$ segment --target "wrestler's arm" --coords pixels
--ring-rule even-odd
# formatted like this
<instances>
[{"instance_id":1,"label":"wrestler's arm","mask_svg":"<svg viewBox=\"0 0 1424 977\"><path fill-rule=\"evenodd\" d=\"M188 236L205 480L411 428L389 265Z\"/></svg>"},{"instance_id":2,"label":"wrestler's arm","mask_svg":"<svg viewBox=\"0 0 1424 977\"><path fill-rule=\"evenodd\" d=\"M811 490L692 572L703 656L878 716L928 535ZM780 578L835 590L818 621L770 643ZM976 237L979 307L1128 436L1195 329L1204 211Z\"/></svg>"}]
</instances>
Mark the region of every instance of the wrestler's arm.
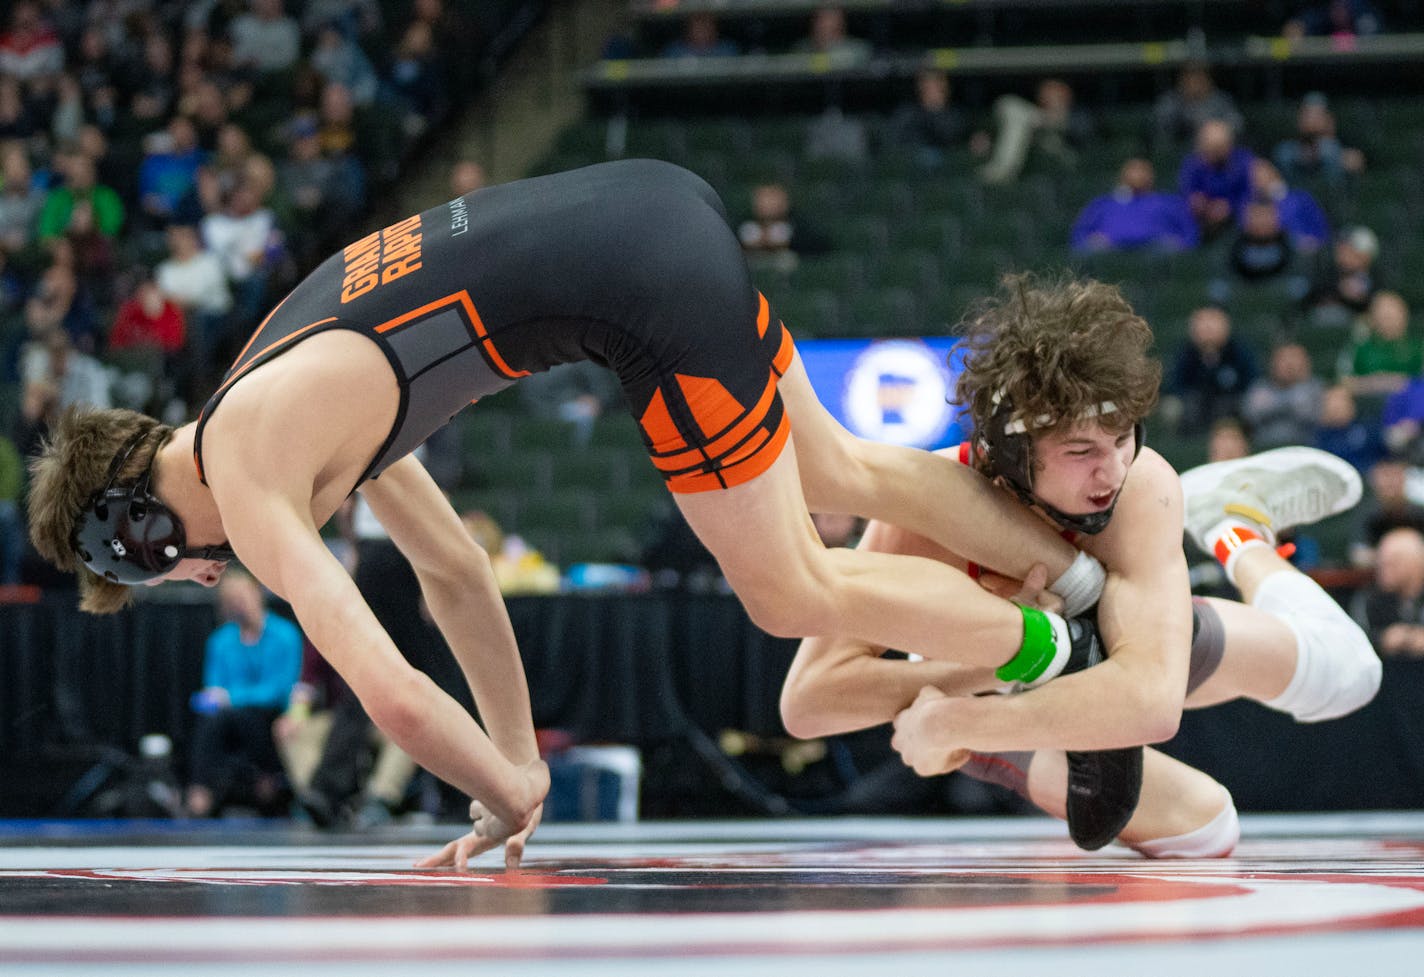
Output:
<instances>
[{"instance_id":1,"label":"wrestler's arm","mask_svg":"<svg viewBox=\"0 0 1424 977\"><path fill-rule=\"evenodd\" d=\"M1176 733L1184 700L1191 639L1190 589L1182 543L1182 494L1176 474L1158 454L1145 448L1125 485L1110 528L1090 544L1109 572L1097 618L1109 658L1094 668L1066 676L1019 695L945 699L928 693L895 719L901 746L916 742L987 752L1040 749L1099 750L1164 741Z\"/></svg>"},{"instance_id":2,"label":"wrestler's arm","mask_svg":"<svg viewBox=\"0 0 1424 977\"><path fill-rule=\"evenodd\" d=\"M801 641L781 693L780 705L783 722L792 735L808 738L838 734L890 722L899 711L911 704L922 687L933 686L951 695L965 695L993 687L995 681L992 670L933 660L915 661L882 657L887 649L848 638L832 636L814 636ZM866 551L921 556L963 566L956 556L928 539L880 521L870 522L857 548Z\"/></svg>"},{"instance_id":3,"label":"wrestler's arm","mask_svg":"<svg viewBox=\"0 0 1424 977\"><path fill-rule=\"evenodd\" d=\"M477 545L433 479L414 456L406 456L359 489L375 515L413 567L430 611L463 672L491 740L512 763L525 764L538 759L526 679L512 626L487 554Z\"/></svg>"},{"instance_id":4,"label":"wrestler's arm","mask_svg":"<svg viewBox=\"0 0 1424 977\"><path fill-rule=\"evenodd\" d=\"M210 479L226 533L240 560L256 577L290 604L306 634L353 690L376 725L419 764L486 805L508 825L526 825L544 798L525 773L502 754L463 707L404 659L364 601L347 571L325 546L310 514L311 475L268 466L261 476L253 475L260 466L224 465L219 478L214 476L216 451L209 454Z\"/></svg>"}]
</instances>

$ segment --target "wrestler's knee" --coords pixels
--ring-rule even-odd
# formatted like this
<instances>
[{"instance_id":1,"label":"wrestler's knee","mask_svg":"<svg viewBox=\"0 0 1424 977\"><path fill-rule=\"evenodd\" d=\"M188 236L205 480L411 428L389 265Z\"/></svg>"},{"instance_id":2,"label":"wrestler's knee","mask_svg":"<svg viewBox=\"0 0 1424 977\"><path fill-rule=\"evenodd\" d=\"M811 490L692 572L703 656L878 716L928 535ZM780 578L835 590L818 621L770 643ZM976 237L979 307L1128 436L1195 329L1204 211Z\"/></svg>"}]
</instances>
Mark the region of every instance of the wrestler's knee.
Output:
<instances>
[{"instance_id":1,"label":"wrestler's knee","mask_svg":"<svg viewBox=\"0 0 1424 977\"><path fill-rule=\"evenodd\" d=\"M757 627L773 636L795 638L834 632L835 608L833 574L821 572L818 566L774 567L773 572L756 574L754 579L730 580L748 615Z\"/></svg>"},{"instance_id":2,"label":"wrestler's knee","mask_svg":"<svg viewBox=\"0 0 1424 977\"><path fill-rule=\"evenodd\" d=\"M1317 722L1341 717L1357 710L1371 701L1377 693L1382 677L1382 665L1365 632L1341 614L1336 619L1325 622L1304 621L1294 628L1297 636L1297 664L1295 673L1285 692L1265 704L1271 707L1289 713L1301 722Z\"/></svg>"}]
</instances>

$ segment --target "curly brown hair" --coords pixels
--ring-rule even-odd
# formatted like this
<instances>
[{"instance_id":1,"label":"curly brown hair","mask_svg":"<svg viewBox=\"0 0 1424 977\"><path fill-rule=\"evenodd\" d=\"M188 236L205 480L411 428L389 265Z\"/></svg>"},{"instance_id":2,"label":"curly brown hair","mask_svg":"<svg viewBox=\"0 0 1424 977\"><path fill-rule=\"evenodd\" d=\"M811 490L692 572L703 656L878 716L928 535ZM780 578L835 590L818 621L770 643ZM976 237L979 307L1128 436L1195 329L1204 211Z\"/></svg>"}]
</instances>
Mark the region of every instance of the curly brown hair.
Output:
<instances>
[{"instance_id":1,"label":"curly brown hair","mask_svg":"<svg viewBox=\"0 0 1424 977\"><path fill-rule=\"evenodd\" d=\"M1012 419L1023 419L1034 434L1046 434L1095 414L1099 405L1110 401L1117 409L1101 418L1108 430L1123 431L1145 418L1157 402L1161 365L1152 355L1153 334L1146 321L1137 315L1116 286L1066 277L1047 279L1028 274L1005 275L997 293L975 304L960 323L954 357L964 357L954 402L964 407L975 431L983 431L999 402L1005 399L1013 406Z\"/></svg>"},{"instance_id":2,"label":"curly brown hair","mask_svg":"<svg viewBox=\"0 0 1424 977\"><path fill-rule=\"evenodd\" d=\"M130 587L103 579L81 563L72 540L83 510L103 484L116 454L132 438L140 434L144 437L116 477L116 484L132 483L149 467L155 454L173 434L173 428L143 414L131 410L72 407L64 411L52 427L40 451L30 462L31 484L28 500L28 516L31 540L40 554L61 570L77 570L79 577L81 610L103 615L120 611L130 602Z\"/></svg>"}]
</instances>

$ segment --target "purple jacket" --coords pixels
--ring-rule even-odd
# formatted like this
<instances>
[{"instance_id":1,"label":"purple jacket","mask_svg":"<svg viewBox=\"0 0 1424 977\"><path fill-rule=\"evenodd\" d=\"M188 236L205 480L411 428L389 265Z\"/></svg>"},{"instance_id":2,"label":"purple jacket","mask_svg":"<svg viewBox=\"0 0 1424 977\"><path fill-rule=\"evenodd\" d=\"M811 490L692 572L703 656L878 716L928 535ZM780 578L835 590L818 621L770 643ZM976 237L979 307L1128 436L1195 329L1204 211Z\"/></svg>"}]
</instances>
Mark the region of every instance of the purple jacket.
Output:
<instances>
[{"instance_id":1,"label":"purple jacket","mask_svg":"<svg viewBox=\"0 0 1424 977\"><path fill-rule=\"evenodd\" d=\"M1209 198L1218 198L1230 200L1234 215L1240 215L1251 196L1251 164L1254 157L1250 151L1242 147L1236 147L1232 152L1222 167L1211 166L1193 152L1184 158L1179 173L1179 189L1184 198L1196 193L1203 193Z\"/></svg>"},{"instance_id":2,"label":"purple jacket","mask_svg":"<svg viewBox=\"0 0 1424 977\"><path fill-rule=\"evenodd\" d=\"M1104 235L1113 250L1125 250L1154 244L1175 250L1185 250L1195 247L1198 242L1198 228L1184 200L1176 195L1154 192L1133 196L1120 188L1113 193L1099 196L1088 203L1075 222L1071 236L1071 244L1074 251L1095 250L1088 242L1093 235Z\"/></svg>"}]
</instances>

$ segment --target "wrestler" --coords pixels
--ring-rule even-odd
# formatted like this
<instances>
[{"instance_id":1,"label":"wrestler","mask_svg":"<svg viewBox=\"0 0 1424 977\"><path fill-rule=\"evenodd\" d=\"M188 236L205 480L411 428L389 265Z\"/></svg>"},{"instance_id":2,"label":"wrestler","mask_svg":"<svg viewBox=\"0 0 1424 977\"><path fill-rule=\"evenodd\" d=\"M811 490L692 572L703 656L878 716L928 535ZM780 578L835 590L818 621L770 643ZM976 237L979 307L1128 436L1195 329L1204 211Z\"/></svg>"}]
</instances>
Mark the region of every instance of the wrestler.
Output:
<instances>
[{"instance_id":1,"label":"wrestler","mask_svg":"<svg viewBox=\"0 0 1424 977\"><path fill-rule=\"evenodd\" d=\"M588 359L615 370L654 464L756 624L778 635L835 634L991 667L1067 652L1075 636L1063 617L1002 601L944 563L911 556L824 549L807 508L883 518L962 551L968 558L1017 578L1042 561L1069 617L1091 606L1101 589L1102 569L973 470L934 454L857 440L818 403L784 325L753 285L721 204L706 183L679 167L652 161L625 161L483 189L374 232L328 259L281 301L256 331L195 423L173 429L132 411L88 411L65 415L32 468L31 536L47 559L81 574L81 607L98 613L123 607L131 585L172 579L213 584L231 555L292 606L303 628L352 688L375 723L418 762L474 798L474 829L428 862L463 866L470 855L505 842L506 862L514 865L538 820L549 774L537 757L524 674L489 564L411 451L470 402L557 363ZM487 734L457 703L404 661L318 533L320 528L358 488L416 572L429 607L469 681Z\"/></svg>"},{"instance_id":2,"label":"wrestler","mask_svg":"<svg viewBox=\"0 0 1424 977\"><path fill-rule=\"evenodd\" d=\"M1329 596L1274 551L1274 532L1343 511L1360 498L1359 478L1348 464L1314 449L1288 448L1178 474L1142 440L1142 422L1155 400L1157 371L1149 356L1152 334L1113 287L1091 282L1046 283L1017 277L964 321L964 367L956 393L972 421L973 439L951 455L997 479L1013 495L1102 561L1109 573L1097 617L1108 658L1095 667L1045 682L1051 666L1018 695L973 695L1025 687L1024 678L944 660L911 661L882 657L887 647L827 635L803 640L784 687L781 712L788 729L798 736L819 736L895 721L894 745L919 774L956 769L1010 786L1056 816L1065 817L1066 750L1100 749L1163 741L1175 734L1182 710L1247 696L1306 722L1338 717L1365 705L1377 691L1382 668L1366 637ZM1235 844L1236 816L1229 794L1208 776L1150 750L1144 758L1141 807L1118 836L1149 854L1224 854ZM1244 600L1192 599L1182 545L1185 488L1185 525L1198 546L1220 558ZM859 545L869 551L920 556L971 569L961 553L892 524L873 522ZM1027 581L1020 599L1034 599L1043 584L1041 569ZM1021 584L995 579L994 588L1010 593Z\"/></svg>"}]
</instances>

